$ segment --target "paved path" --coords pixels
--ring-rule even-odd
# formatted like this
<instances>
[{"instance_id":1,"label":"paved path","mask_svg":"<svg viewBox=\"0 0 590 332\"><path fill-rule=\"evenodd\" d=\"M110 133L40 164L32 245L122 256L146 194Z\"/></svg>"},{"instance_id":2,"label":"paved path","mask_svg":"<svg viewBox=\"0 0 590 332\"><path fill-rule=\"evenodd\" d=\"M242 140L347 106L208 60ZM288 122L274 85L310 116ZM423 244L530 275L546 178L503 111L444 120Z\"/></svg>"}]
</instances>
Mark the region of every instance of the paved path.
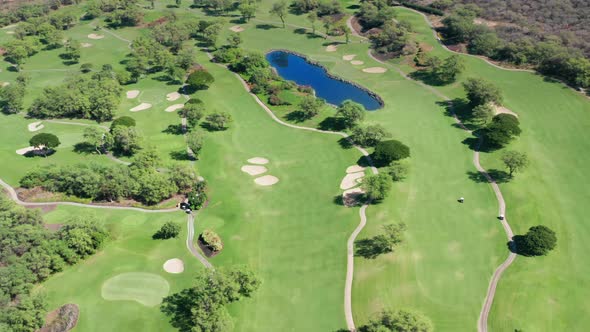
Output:
<instances>
[{"instance_id":1,"label":"paved path","mask_svg":"<svg viewBox=\"0 0 590 332\"><path fill-rule=\"evenodd\" d=\"M214 269L212 264L204 257L200 253L194 246L194 213L189 213L187 220L187 227L188 233L186 243L187 248L191 254L197 258L205 267L210 269Z\"/></svg>"}]
</instances>

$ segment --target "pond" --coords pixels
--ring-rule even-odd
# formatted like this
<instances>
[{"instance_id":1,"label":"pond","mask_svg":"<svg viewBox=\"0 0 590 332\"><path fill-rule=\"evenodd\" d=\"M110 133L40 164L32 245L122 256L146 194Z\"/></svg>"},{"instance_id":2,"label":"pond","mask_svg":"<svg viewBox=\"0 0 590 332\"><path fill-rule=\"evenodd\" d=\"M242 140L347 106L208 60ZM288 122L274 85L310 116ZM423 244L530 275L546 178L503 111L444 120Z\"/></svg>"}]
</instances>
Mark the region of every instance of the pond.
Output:
<instances>
[{"instance_id":1,"label":"pond","mask_svg":"<svg viewBox=\"0 0 590 332\"><path fill-rule=\"evenodd\" d=\"M382 107L381 101L369 92L350 83L339 80L329 75L325 69L317 65L309 63L304 57L284 51L272 51L267 54L266 58L281 77L287 80L293 81L301 86L311 86L315 91L317 97L324 99L329 103L337 106L342 104L346 100L351 100L363 105L368 110L376 110Z\"/></svg>"}]
</instances>

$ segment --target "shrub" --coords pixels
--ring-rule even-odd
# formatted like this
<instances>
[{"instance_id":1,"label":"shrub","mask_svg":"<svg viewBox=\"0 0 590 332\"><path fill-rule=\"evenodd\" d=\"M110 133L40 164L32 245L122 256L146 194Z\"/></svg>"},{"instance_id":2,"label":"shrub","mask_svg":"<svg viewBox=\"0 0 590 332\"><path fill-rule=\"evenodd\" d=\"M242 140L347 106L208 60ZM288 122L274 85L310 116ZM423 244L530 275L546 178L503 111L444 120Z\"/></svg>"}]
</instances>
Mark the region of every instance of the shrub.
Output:
<instances>
[{"instance_id":1,"label":"shrub","mask_svg":"<svg viewBox=\"0 0 590 332\"><path fill-rule=\"evenodd\" d=\"M46 157L48 152L54 148L55 148L61 144L57 136L49 133L41 133L34 136L29 140L29 144L34 147L41 150L44 156Z\"/></svg>"},{"instance_id":2,"label":"shrub","mask_svg":"<svg viewBox=\"0 0 590 332\"><path fill-rule=\"evenodd\" d=\"M365 147L371 147L376 145L385 138L393 136L382 126L377 124L378 125L371 125L364 128L360 127L357 127L353 129L351 137L354 142L359 145Z\"/></svg>"},{"instance_id":3,"label":"shrub","mask_svg":"<svg viewBox=\"0 0 590 332\"><path fill-rule=\"evenodd\" d=\"M152 237L154 239L167 239L174 238L178 237L179 234L181 229L180 225L177 224L169 221L164 224Z\"/></svg>"},{"instance_id":4,"label":"shrub","mask_svg":"<svg viewBox=\"0 0 590 332\"><path fill-rule=\"evenodd\" d=\"M217 252L223 249L223 244L219 235L216 233L210 230L204 230L202 234L201 233L201 238L203 241L207 246L209 248L213 251Z\"/></svg>"},{"instance_id":5,"label":"shrub","mask_svg":"<svg viewBox=\"0 0 590 332\"><path fill-rule=\"evenodd\" d=\"M391 162L399 160L406 158L410 156L410 148L399 141L395 140L389 140L387 141L379 142L376 146L374 151L372 157L375 163L380 166L387 166L391 164Z\"/></svg>"},{"instance_id":6,"label":"shrub","mask_svg":"<svg viewBox=\"0 0 590 332\"><path fill-rule=\"evenodd\" d=\"M93 65L92 63L85 63L80 66L81 73L87 73L91 71L92 71Z\"/></svg>"},{"instance_id":7,"label":"shrub","mask_svg":"<svg viewBox=\"0 0 590 332\"><path fill-rule=\"evenodd\" d=\"M554 231L547 227L542 225L531 227L528 232L524 235L523 239L519 244L523 248L519 247L516 249L526 254L536 256L546 255L549 251L553 250L556 246L557 239Z\"/></svg>"},{"instance_id":8,"label":"shrub","mask_svg":"<svg viewBox=\"0 0 590 332\"><path fill-rule=\"evenodd\" d=\"M131 117L127 116L123 116L118 118L117 118L112 122L110 127L111 131L117 126L133 127L136 126L136 121Z\"/></svg>"},{"instance_id":9,"label":"shrub","mask_svg":"<svg viewBox=\"0 0 590 332\"><path fill-rule=\"evenodd\" d=\"M273 94L269 96L268 101L269 104L275 106L285 105L287 103L277 95L275 94Z\"/></svg>"},{"instance_id":10,"label":"shrub","mask_svg":"<svg viewBox=\"0 0 590 332\"><path fill-rule=\"evenodd\" d=\"M189 75L186 82L190 87L196 90L206 89L214 82L214 78L208 71L204 70L197 70Z\"/></svg>"},{"instance_id":11,"label":"shrub","mask_svg":"<svg viewBox=\"0 0 590 332\"><path fill-rule=\"evenodd\" d=\"M381 173L374 175L370 175L364 178L361 186L368 201L379 201L384 199L388 194L391 188L392 184L391 178L388 174Z\"/></svg>"},{"instance_id":12,"label":"shrub","mask_svg":"<svg viewBox=\"0 0 590 332\"><path fill-rule=\"evenodd\" d=\"M517 117L510 114L499 114L494 116L491 123L484 129L482 135L487 145L492 148L499 148L506 145L515 137L520 135L521 131Z\"/></svg>"}]
</instances>

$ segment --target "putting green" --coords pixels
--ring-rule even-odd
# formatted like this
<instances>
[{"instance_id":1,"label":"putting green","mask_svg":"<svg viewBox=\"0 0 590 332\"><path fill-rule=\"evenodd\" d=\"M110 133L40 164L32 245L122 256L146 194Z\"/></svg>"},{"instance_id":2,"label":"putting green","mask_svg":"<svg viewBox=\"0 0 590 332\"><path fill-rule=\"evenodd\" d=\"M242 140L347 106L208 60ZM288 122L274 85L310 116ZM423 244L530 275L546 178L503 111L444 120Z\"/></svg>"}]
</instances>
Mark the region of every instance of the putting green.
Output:
<instances>
[{"instance_id":1,"label":"putting green","mask_svg":"<svg viewBox=\"0 0 590 332\"><path fill-rule=\"evenodd\" d=\"M167 296L170 288L168 282L162 277L156 274L139 272L134 272L130 273L125 273L117 275L109 279L103 284L101 292L102 297L106 300L115 301L125 301L123 300L135 301L143 305L152 307L161 303L163 297Z\"/></svg>"}]
</instances>

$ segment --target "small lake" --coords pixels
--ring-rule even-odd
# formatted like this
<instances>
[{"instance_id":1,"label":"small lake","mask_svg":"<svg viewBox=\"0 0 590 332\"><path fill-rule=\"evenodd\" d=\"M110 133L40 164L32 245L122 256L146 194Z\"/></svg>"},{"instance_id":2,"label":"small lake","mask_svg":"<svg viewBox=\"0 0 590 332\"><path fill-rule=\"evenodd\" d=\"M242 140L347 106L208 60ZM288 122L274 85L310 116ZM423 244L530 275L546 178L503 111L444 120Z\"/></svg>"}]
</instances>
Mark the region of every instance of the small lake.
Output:
<instances>
[{"instance_id":1,"label":"small lake","mask_svg":"<svg viewBox=\"0 0 590 332\"><path fill-rule=\"evenodd\" d=\"M335 105L341 105L344 101L349 99L362 105L368 110L376 110L382 107L380 101L368 92L352 84L330 77L325 69L319 66L310 63L303 57L290 53L282 51L272 51L267 54L266 58L281 77L287 80L293 81L301 86L311 86L315 91L317 97L324 99L329 103Z\"/></svg>"}]
</instances>

